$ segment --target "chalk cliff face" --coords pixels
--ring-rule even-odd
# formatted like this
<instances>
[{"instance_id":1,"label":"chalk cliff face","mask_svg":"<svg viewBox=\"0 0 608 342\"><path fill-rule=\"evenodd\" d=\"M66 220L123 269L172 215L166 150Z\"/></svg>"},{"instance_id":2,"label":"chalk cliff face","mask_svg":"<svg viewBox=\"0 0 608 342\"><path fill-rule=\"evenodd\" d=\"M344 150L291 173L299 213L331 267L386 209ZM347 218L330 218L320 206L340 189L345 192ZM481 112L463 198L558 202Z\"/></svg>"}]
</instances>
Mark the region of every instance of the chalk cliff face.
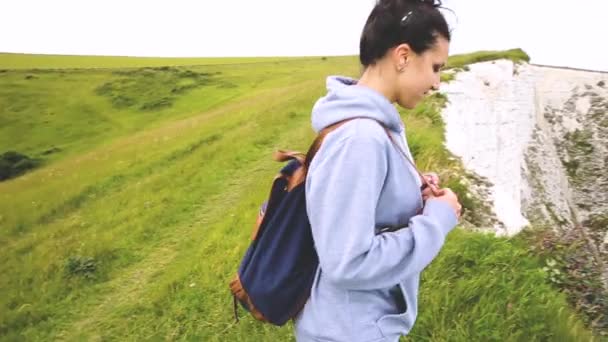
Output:
<instances>
[{"instance_id":1,"label":"chalk cliff face","mask_svg":"<svg viewBox=\"0 0 608 342\"><path fill-rule=\"evenodd\" d=\"M585 71L514 63L504 60L469 65L469 70L458 72L454 80L441 86L449 101L442 114L446 127L446 146L453 154L461 158L464 166L470 171L489 180L487 201L491 202L496 217L500 222L489 228L502 235L513 235L531 223L539 224L543 223L566 229L573 226L573 215L584 225L600 252L607 253L608 239L608 73Z\"/></svg>"}]
</instances>

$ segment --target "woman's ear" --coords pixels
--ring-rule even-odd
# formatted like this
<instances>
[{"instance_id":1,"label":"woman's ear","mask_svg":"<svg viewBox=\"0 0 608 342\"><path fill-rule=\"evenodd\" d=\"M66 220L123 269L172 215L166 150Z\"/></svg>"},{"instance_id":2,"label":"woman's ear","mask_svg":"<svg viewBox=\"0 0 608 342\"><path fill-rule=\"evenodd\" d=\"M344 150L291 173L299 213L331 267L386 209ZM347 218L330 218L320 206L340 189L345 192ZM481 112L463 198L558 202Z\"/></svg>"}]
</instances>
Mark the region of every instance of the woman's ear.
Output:
<instances>
[{"instance_id":1,"label":"woman's ear","mask_svg":"<svg viewBox=\"0 0 608 342\"><path fill-rule=\"evenodd\" d=\"M392 60L398 71L402 72L405 68L412 53L410 46L407 44L401 44L394 48L392 55Z\"/></svg>"}]
</instances>

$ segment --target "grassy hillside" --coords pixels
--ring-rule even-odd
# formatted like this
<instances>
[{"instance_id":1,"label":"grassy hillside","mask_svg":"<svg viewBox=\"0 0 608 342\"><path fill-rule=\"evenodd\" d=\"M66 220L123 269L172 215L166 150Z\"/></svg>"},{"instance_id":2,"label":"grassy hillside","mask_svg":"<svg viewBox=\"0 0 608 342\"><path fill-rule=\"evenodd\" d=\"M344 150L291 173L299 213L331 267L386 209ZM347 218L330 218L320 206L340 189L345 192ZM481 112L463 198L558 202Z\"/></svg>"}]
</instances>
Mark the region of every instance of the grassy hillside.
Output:
<instances>
[{"instance_id":1,"label":"grassy hillside","mask_svg":"<svg viewBox=\"0 0 608 342\"><path fill-rule=\"evenodd\" d=\"M278 166L270 157L275 148L305 149L314 136L309 124L310 109L315 100L324 93L324 78L330 74L358 75L356 57L310 59L180 67L92 70L6 70L0 73L0 152L16 151L41 160L43 166L0 184L0 305L0 340L130 340L277 341L293 340L292 327L277 328L261 325L245 315L238 325L233 322L232 303L227 286L249 241L254 218ZM554 340L577 341L593 338L549 281L541 263L521 242L455 230L449 237L445 249L422 277L419 320L408 340ZM435 95L412 112L404 114L413 151L421 168L439 171L448 183L463 195L466 190L457 182L458 165L443 148L443 127L437 112L445 98ZM55 65L84 66L75 60L54 61ZM465 204L470 211L481 210L473 200Z\"/></svg>"},{"instance_id":2,"label":"grassy hillside","mask_svg":"<svg viewBox=\"0 0 608 342\"><path fill-rule=\"evenodd\" d=\"M317 59L306 57L259 57L253 58L245 57L223 58L165 58L143 57L109 56L84 56L62 55L27 54L7 53L0 53L0 70L5 69L64 69L87 68L138 68L147 67L180 66L242 64L277 62L288 62L302 60Z\"/></svg>"},{"instance_id":3,"label":"grassy hillside","mask_svg":"<svg viewBox=\"0 0 608 342\"><path fill-rule=\"evenodd\" d=\"M448 64L448 68L458 68L463 67L469 64L500 59L507 59L516 62L529 62L530 58L525 51L518 49L510 49L512 50L500 51L480 51L468 54L455 55L450 57Z\"/></svg>"}]
</instances>

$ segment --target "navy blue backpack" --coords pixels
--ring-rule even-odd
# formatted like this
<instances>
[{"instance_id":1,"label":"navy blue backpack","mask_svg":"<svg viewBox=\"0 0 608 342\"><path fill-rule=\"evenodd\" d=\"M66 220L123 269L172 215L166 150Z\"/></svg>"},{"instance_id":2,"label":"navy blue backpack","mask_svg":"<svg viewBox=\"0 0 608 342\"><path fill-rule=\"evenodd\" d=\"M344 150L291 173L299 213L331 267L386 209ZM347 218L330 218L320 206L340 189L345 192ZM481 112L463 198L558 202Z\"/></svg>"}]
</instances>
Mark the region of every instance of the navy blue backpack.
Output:
<instances>
[{"instance_id":1,"label":"navy blue backpack","mask_svg":"<svg viewBox=\"0 0 608 342\"><path fill-rule=\"evenodd\" d=\"M278 151L275 155L275 160L282 162L289 161L274 180L268 201L262 205L254 230L251 244L247 250L236 275L229 284L234 298L234 314L238 322L237 312L238 302L258 320L282 326L290 319L295 318L308 300L319 261L314 246L311 228L306 209L305 182L308 167L326 135L348 121L359 118L354 116L323 129L314 141L306 155L291 151ZM415 165L400 149L385 126L379 121L394 145L416 169ZM418 172L424 185L429 186L426 179Z\"/></svg>"},{"instance_id":2,"label":"navy blue backpack","mask_svg":"<svg viewBox=\"0 0 608 342\"><path fill-rule=\"evenodd\" d=\"M234 300L234 310L235 318L238 322L237 308L238 302L258 320L280 326L284 325L289 320L295 318L308 300L316 271L319 263L306 210L305 185L306 174L311 161L318 150L324 137L349 119L340 122L326 128L317 136L306 155L291 151L279 151L275 153L274 159L281 162L287 162L273 182L268 200L262 205L254 230L251 243L242 260L237 273L229 284Z\"/></svg>"}]
</instances>

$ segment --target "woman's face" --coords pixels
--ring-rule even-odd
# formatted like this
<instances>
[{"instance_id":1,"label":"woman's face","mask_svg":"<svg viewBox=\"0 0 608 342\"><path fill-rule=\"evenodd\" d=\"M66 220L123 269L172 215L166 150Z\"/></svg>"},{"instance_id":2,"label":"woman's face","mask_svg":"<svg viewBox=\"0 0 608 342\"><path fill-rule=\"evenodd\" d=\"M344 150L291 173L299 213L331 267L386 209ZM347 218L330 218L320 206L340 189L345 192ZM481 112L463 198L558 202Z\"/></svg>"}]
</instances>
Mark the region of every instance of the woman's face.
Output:
<instances>
[{"instance_id":1,"label":"woman's face","mask_svg":"<svg viewBox=\"0 0 608 342\"><path fill-rule=\"evenodd\" d=\"M408 109L414 108L431 90L435 90L439 88L440 80L440 71L447 62L449 51L449 42L444 38L439 36L432 48L427 50L421 54L417 54L410 50L402 72L397 75L397 95L396 102L401 106Z\"/></svg>"}]
</instances>

